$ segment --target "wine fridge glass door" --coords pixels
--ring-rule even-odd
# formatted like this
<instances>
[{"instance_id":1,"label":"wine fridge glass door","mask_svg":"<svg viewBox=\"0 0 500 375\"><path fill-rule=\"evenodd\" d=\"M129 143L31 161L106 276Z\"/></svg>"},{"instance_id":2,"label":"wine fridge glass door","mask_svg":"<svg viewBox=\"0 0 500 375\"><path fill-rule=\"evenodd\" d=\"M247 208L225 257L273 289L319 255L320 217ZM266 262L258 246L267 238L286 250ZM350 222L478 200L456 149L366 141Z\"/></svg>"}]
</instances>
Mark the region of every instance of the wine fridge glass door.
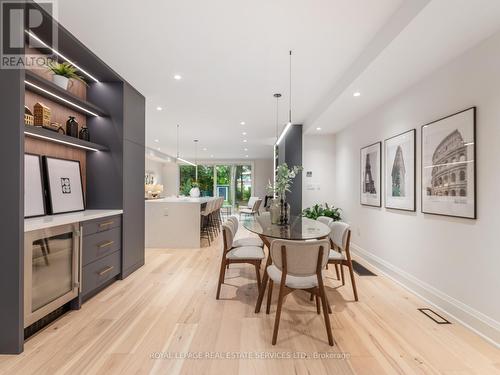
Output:
<instances>
[{"instance_id":1,"label":"wine fridge glass door","mask_svg":"<svg viewBox=\"0 0 500 375\"><path fill-rule=\"evenodd\" d=\"M78 232L72 225L40 231L26 238L25 247L27 251L25 255L25 306L25 325L30 324L56 309L76 296L75 290L78 284L78 269L79 245Z\"/></svg>"}]
</instances>

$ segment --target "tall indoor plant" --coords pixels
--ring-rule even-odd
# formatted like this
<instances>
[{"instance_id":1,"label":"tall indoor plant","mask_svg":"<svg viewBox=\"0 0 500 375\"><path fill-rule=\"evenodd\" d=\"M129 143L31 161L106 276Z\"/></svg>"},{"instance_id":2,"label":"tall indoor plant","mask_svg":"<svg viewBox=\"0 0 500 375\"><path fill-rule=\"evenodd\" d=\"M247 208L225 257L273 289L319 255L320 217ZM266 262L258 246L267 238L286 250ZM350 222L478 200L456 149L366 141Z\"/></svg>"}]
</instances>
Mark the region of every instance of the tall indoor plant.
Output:
<instances>
[{"instance_id":1,"label":"tall indoor plant","mask_svg":"<svg viewBox=\"0 0 500 375\"><path fill-rule=\"evenodd\" d=\"M295 166L290 169L286 163L282 163L277 168L275 172L276 174L276 179L274 187L270 183L267 190L274 195L275 199L274 205L279 204L279 218L276 218L276 213L271 210L272 222L282 225L288 224L289 214L289 205L286 201L286 193L291 191L291 187L293 183L293 180L303 168L302 166Z\"/></svg>"}]
</instances>

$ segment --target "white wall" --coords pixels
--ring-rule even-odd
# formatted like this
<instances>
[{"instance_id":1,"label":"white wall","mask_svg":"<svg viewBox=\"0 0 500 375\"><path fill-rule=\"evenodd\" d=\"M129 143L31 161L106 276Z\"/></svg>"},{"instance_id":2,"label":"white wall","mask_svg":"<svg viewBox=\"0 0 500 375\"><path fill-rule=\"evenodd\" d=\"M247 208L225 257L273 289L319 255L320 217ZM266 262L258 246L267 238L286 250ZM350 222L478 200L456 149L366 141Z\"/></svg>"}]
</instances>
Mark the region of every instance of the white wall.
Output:
<instances>
[{"instance_id":1,"label":"white wall","mask_svg":"<svg viewBox=\"0 0 500 375\"><path fill-rule=\"evenodd\" d=\"M325 135L303 135L303 164L304 169L302 173L302 203L303 209L311 206L317 203L326 203L336 205L335 199L335 135L323 134ZM312 172L312 176L307 178L307 172Z\"/></svg>"},{"instance_id":2,"label":"white wall","mask_svg":"<svg viewBox=\"0 0 500 375\"><path fill-rule=\"evenodd\" d=\"M500 32L494 36L437 71L412 88L398 96L377 110L336 135L336 201L344 210L347 220L353 226L353 241L363 256L412 289L498 343L500 339L500 301L498 290L500 283L500 250L498 238L500 223L500 175L498 171L500 161ZM471 220L421 214L420 189L420 138L422 125L472 106L477 106L478 110L476 134L477 138L477 220ZM359 205L359 153L361 147L387 138L412 128L417 128L417 213L406 213Z\"/></svg>"},{"instance_id":3,"label":"white wall","mask_svg":"<svg viewBox=\"0 0 500 375\"><path fill-rule=\"evenodd\" d=\"M146 156L145 167L146 172L153 172L155 175L155 180L157 184L162 184L164 187L164 191L161 196L177 195L179 190L179 174L178 165L174 162L163 162L155 160L152 160L147 157Z\"/></svg>"},{"instance_id":4,"label":"white wall","mask_svg":"<svg viewBox=\"0 0 500 375\"><path fill-rule=\"evenodd\" d=\"M258 196L263 199L267 193L267 186L269 181L273 181L273 159L255 159L254 162L254 174L253 172L254 180L254 193L251 195Z\"/></svg>"}]
</instances>

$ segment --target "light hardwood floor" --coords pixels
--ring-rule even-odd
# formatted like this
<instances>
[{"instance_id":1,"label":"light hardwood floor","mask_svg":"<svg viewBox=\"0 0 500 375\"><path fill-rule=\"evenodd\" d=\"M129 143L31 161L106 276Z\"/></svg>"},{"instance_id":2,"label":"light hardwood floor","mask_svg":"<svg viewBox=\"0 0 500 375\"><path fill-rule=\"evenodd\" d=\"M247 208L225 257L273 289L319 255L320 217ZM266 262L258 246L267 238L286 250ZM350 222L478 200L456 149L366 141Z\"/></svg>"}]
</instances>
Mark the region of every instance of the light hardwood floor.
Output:
<instances>
[{"instance_id":1,"label":"light hardwood floor","mask_svg":"<svg viewBox=\"0 0 500 375\"><path fill-rule=\"evenodd\" d=\"M24 353L18 356L0 356L0 373L17 374L305 374L500 374L500 351L459 324L437 325L418 311L425 303L385 277L358 277L359 302L354 302L350 285L339 287L340 283L335 279L333 267L328 271L328 294L333 310L331 317L335 346L329 348L322 316L316 314L315 305L303 291L287 296L284 306L277 345L273 347L271 341L275 307L275 299L269 316L265 314L265 304L260 314L253 313L257 296L254 267L234 264L228 271L219 302L215 298L221 252L220 240L211 247L188 250L148 249L145 266L125 280L117 282L84 305L80 311L70 312L27 341ZM151 359L162 352L166 354L207 353L213 355L243 355L262 356L257 359L232 358L190 359ZM292 356L317 353L337 357L326 359L305 359ZM273 355L291 356L293 358L265 359L261 357Z\"/></svg>"}]
</instances>

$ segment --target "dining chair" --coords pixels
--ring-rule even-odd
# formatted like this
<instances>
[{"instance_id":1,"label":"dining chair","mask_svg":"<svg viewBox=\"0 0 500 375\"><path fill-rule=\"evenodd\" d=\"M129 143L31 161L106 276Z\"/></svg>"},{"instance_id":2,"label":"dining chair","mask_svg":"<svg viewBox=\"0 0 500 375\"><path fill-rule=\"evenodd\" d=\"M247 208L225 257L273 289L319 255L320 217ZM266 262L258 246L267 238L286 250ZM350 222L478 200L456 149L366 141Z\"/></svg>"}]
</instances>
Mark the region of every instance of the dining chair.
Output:
<instances>
[{"instance_id":1,"label":"dining chair","mask_svg":"<svg viewBox=\"0 0 500 375\"><path fill-rule=\"evenodd\" d=\"M243 208L239 210L240 216L241 219L241 214L250 215L254 216L255 214L260 215L259 209L262 202L262 200L258 198L257 199L252 201L253 202L252 206L249 206L252 208ZM251 199L254 198L256 197L252 197ZM250 199L249 202L250 204Z\"/></svg>"},{"instance_id":2,"label":"dining chair","mask_svg":"<svg viewBox=\"0 0 500 375\"><path fill-rule=\"evenodd\" d=\"M217 290L216 299L219 299L222 284L224 283L226 269L230 264L237 263L246 263L254 265L256 273L257 284L259 291L261 284L260 271L261 263L265 256L262 247L254 246L246 246L234 247L233 244L234 238L232 224L226 221L222 224L223 242L223 249L218 286Z\"/></svg>"},{"instance_id":3,"label":"dining chair","mask_svg":"<svg viewBox=\"0 0 500 375\"><path fill-rule=\"evenodd\" d=\"M334 220L332 218L325 216L318 216L316 220L330 227L331 224ZM338 264L335 264L335 268L337 280L340 280L339 269L339 268ZM311 301L313 297L311 294ZM327 267L328 269L328 264Z\"/></svg>"},{"instance_id":4,"label":"dining chair","mask_svg":"<svg viewBox=\"0 0 500 375\"><path fill-rule=\"evenodd\" d=\"M329 316L330 308L325 291L323 279L323 270L325 269L328 259L330 245L328 240L303 241L275 240L271 242L270 252L272 260L272 264L266 268L270 279L267 300L266 314L269 314L274 282L279 285L279 293L273 333L272 344L276 345L280 320L284 297L288 294L296 290L304 290L316 296L316 301L317 313L320 314L320 299L321 301L329 345L334 345Z\"/></svg>"},{"instance_id":5,"label":"dining chair","mask_svg":"<svg viewBox=\"0 0 500 375\"><path fill-rule=\"evenodd\" d=\"M254 246L263 247L264 245L263 241L259 238L255 237L249 237L251 236L242 238L233 241L233 247L252 246ZM228 222L231 223L233 231L233 238L234 238L238 230L239 226L239 221L237 217L233 215L228 218Z\"/></svg>"},{"instance_id":6,"label":"dining chair","mask_svg":"<svg viewBox=\"0 0 500 375\"><path fill-rule=\"evenodd\" d=\"M330 240L331 248L329 252L328 263L338 265L340 266L342 285L345 285L344 271L343 266L347 266L349 270L355 301L358 301L358 296L350 251L350 245L351 233L350 226L346 223L338 221L330 223L331 234L330 232Z\"/></svg>"}]
</instances>

